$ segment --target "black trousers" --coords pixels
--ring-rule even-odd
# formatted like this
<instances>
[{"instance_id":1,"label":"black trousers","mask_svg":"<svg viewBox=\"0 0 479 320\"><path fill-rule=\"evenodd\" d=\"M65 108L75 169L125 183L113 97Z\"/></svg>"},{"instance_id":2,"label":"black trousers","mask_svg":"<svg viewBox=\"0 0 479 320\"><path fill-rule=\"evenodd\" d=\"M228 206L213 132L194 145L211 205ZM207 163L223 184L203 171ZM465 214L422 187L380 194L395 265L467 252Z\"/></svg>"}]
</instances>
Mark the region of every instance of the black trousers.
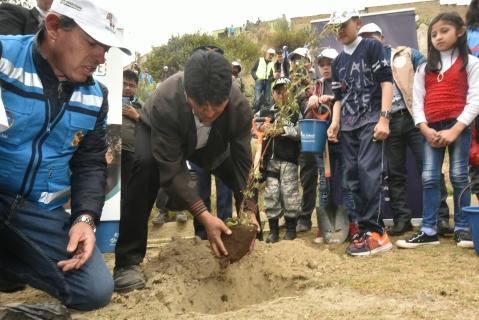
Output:
<instances>
[{"instance_id":1,"label":"black trousers","mask_svg":"<svg viewBox=\"0 0 479 320\"><path fill-rule=\"evenodd\" d=\"M316 200L318 181L318 171L316 162L315 153L301 153L299 157L300 175L300 179L303 193L302 194L301 212L299 218L300 222L307 224L311 224L311 214L314 209L316 204Z\"/></svg>"},{"instance_id":2,"label":"black trousers","mask_svg":"<svg viewBox=\"0 0 479 320\"><path fill-rule=\"evenodd\" d=\"M414 155L417 172L421 176L422 168L422 144L424 138L419 129L415 126L412 118L408 111L405 110L394 113L389 125L390 129L390 134L386 143L386 151L389 167L389 180L390 206L394 222L406 222L411 220L412 216L412 210L406 205L407 191L407 171L406 167L407 153L407 147L411 149ZM446 202L447 196L447 192L445 184L444 175L442 175L441 192L442 198L439 213L439 219L449 220L449 209Z\"/></svg>"},{"instance_id":3,"label":"black trousers","mask_svg":"<svg viewBox=\"0 0 479 320\"><path fill-rule=\"evenodd\" d=\"M115 250L115 263L116 267L123 267L138 264L142 262L146 252L148 232L148 220L158 192L159 186L159 174L156 161L153 157L151 149L150 136L150 128L141 122L137 127L136 136L136 148L133 162L131 166L129 179L126 183L127 187L122 200L121 211L121 217L119 227L119 235Z\"/></svg>"}]
</instances>

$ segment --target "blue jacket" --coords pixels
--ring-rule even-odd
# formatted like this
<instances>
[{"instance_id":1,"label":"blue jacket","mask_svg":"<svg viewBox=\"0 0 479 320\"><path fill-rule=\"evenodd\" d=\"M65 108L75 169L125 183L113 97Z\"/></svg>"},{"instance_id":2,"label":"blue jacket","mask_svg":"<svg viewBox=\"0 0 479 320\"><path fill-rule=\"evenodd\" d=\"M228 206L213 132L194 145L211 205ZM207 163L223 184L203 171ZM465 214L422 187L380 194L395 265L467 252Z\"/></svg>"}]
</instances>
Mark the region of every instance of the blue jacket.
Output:
<instances>
[{"instance_id":1,"label":"blue jacket","mask_svg":"<svg viewBox=\"0 0 479 320\"><path fill-rule=\"evenodd\" d=\"M106 114L108 110L106 89L92 79L86 83L79 84L67 83L58 83L49 65L40 55L36 47L35 36L0 36L0 83L3 101L9 121L10 128L0 134L0 192L19 195L49 210L63 206L72 195L72 219L82 212L89 212L99 218L103 207L106 175L105 153L106 149ZM60 94L62 88L66 88L66 94ZM52 97L52 92L59 97Z\"/></svg>"},{"instance_id":2,"label":"blue jacket","mask_svg":"<svg viewBox=\"0 0 479 320\"><path fill-rule=\"evenodd\" d=\"M467 30L467 38L468 46L474 56L479 57L479 28L471 28Z\"/></svg>"}]
</instances>

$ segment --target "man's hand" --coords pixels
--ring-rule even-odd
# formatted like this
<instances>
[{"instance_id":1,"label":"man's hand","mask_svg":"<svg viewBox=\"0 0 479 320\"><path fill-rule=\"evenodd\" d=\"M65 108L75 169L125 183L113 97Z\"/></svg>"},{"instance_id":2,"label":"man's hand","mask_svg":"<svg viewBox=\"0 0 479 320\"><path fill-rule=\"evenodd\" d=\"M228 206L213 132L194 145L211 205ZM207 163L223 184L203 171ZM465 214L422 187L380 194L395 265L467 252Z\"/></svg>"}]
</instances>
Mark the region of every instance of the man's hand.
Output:
<instances>
[{"instance_id":1,"label":"man's hand","mask_svg":"<svg viewBox=\"0 0 479 320\"><path fill-rule=\"evenodd\" d=\"M89 260L92 255L95 245L96 237L91 226L85 222L79 222L71 227L69 234L69 242L67 246L67 251L74 255L69 259L60 261L56 264L60 268L65 272L69 271L73 269L79 269L85 262Z\"/></svg>"},{"instance_id":2,"label":"man's hand","mask_svg":"<svg viewBox=\"0 0 479 320\"><path fill-rule=\"evenodd\" d=\"M376 140L382 141L387 139L388 137L390 132L389 127L389 120L381 116L378 122L374 128L373 135L373 139Z\"/></svg>"},{"instance_id":3,"label":"man's hand","mask_svg":"<svg viewBox=\"0 0 479 320\"><path fill-rule=\"evenodd\" d=\"M207 211L201 213L197 218L207 231L208 237L211 247L213 251L217 257L225 256L229 255L221 239L221 234L224 233L228 235L232 233L230 229L226 226L222 220L212 215Z\"/></svg>"},{"instance_id":4,"label":"man's hand","mask_svg":"<svg viewBox=\"0 0 479 320\"><path fill-rule=\"evenodd\" d=\"M338 143L339 141L338 136L340 125L339 127L339 122L333 121L329 127L328 126L327 132L328 140L334 143Z\"/></svg>"},{"instance_id":5,"label":"man's hand","mask_svg":"<svg viewBox=\"0 0 479 320\"><path fill-rule=\"evenodd\" d=\"M122 109L122 114L130 119L134 121L138 121L140 117L139 113L138 112L133 106L129 105L124 105Z\"/></svg>"}]
</instances>

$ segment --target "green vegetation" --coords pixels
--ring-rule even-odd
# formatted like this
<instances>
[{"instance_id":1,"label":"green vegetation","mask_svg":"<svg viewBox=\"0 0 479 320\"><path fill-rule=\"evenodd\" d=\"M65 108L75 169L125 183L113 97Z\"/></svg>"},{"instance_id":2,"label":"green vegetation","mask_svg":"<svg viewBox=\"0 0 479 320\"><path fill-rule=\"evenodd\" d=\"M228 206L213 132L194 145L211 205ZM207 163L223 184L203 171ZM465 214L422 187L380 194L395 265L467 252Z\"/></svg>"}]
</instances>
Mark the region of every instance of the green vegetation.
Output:
<instances>
[{"instance_id":1,"label":"green vegetation","mask_svg":"<svg viewBox=\"0 0 479 320\"><path fill-rule=\"evenodd\" d=\"M154 48L143 65L143 67L147 67L155 79L164 79L167 75L164 74L163 67L168 65L168 75L184 69L184 66L193 49L201 45L215 45L224 49L226 58L231 61L236 60L242 64L242 76L246 82L247 87L252 83L252 79L248 75L252 66L258 57L263 56L265 50L270 47L275 48L280 48L284 45L288 46L290 51L306 45L314 46L317 39L317 35L313 29L309 28L292 30L287 19L283 17L273 21L260 23L259 25L242 32L231 37L217 37L202 33L185 34L171 37L167 44Z\"/></svg>"}]
</instances>

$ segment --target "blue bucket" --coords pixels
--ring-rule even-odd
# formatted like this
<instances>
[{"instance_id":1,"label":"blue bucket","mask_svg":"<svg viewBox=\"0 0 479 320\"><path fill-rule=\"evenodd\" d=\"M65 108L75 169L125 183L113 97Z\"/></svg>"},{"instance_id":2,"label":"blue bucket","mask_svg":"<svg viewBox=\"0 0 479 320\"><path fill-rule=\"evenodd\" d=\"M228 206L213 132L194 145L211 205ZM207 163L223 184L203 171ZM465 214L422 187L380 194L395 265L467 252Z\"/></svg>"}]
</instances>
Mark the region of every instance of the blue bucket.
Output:
<instances>
[{"instance_id":1,"label":"blue bucket","mask_svg":"<svg viewBox=\"0 0 479 320\"><path fill-rule=\"evenodd\" d=\"M462 212L466 214L468 218L471 231L476 254L479 255L479 206L467 206L469 207L464 207L462 208Z\"/></svg>"},{"instance_id":2,"label":"blue bucket","mask_svg":"<svg viewBox=\"0 0 479 320\"><path fill-rule=\"evenodd\" d=\"M96 235L96 244L99 249L102 253L109 253L114 252L119 233L119 221L100 221L97 226Z\"/></svg>"},{"instance_id":3,"label":"blue bucket","mask_svg":"<svg viewBox=\"0 0 479 320\"><path fill-rule=\"evenodd\" d=\"M328 121L313 119L304 119L299 121L300 130L301 134L301 152L319 153L323 152L326 141L326 133L329 123Z\"/></svg>"}]
</instances>

